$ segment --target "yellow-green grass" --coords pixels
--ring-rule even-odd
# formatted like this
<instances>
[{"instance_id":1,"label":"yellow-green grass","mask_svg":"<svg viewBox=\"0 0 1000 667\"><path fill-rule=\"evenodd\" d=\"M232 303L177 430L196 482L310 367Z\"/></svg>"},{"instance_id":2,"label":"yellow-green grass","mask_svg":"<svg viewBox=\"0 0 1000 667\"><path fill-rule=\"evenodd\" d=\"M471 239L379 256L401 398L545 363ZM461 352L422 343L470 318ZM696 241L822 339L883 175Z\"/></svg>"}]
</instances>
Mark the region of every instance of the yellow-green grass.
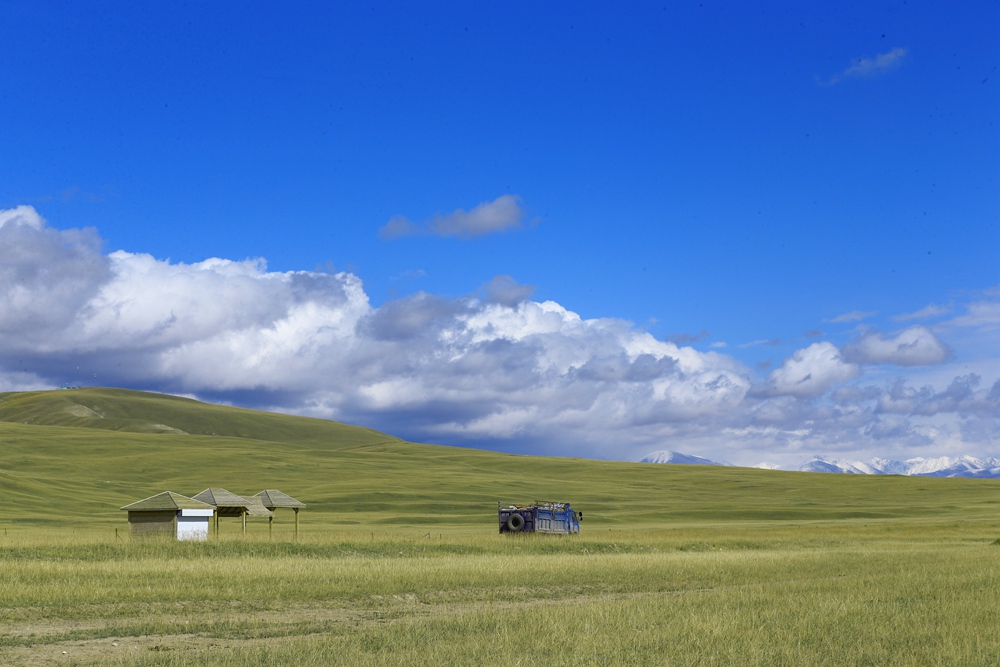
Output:
<instances>
[{"instance_id":1,"label":"yellow-green grass","mask_svg":"<svg viewBox=\"0 0 1000 667\"><path fill-rule=\"evenodd\" d=\"M74 390L0 395L0 486L4 501L0 540L0 664L243 665L632 665L991 665L1000 663L1000 482L985 480L850 476L525 457L410 443L373 431L329 422L208 405L183 399L115 390ZM278 512L271 537L265 520L252 520L245 538L236 519L221 519L222 532L207 543L132 542L120 506L166 489L192 495L211 485L241 493L276 487L306 502L299 542L291 542L291 512ZM560 537L497 535L496 500L568 499L585 513L582 535Z\"/></svg>"},{"instance_id":2,"label":"yellow-green grass","mask_svg":"<svg viewBox=\"0 0 1000 667\"><path fill-rule=\"evenodd\" d=\"M1000 524L923 522L913 523L780 525L611 530L611 535L558 538L458 535L304 540L297 544L254 538L207 543L119 543L82 538L15 541L0 552L0 664L25 664L66 653L77 664L171 665L354 664L626 665L637 664L856 665L995 665L1000 645L995 620L1000 612L1000 547L989 538Z\"/></svg>"}]
</instances>

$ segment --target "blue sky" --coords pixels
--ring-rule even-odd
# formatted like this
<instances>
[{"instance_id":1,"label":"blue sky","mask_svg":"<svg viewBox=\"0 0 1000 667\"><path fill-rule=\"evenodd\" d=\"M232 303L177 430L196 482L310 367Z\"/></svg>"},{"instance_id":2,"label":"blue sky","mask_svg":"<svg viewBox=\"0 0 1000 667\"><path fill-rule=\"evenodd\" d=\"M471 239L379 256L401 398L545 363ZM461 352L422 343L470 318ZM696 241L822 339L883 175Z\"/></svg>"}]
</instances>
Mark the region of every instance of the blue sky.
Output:
<instances>
[{"instance_id":1,"label":"blue sky","mask_svg":"<svg viewBox=\"0 0 1000 667\"><path fill-rule=\"evenodd\" d=\"M636 3L623 10L596 3L437 3L432 11L409 2L278 7L271 3L175 4L169 10L125 3L5 3L0 8L6 35L0 55L0 248L0 388L11 390L84 383L127 386L364 423L411 439L499 449L631 459L660 448L749 464L768 459L788 466L815 454L867 457L1000 453L1000 69L1000 5L994 2L829 4Z\"/></svg>"}]
</instances>

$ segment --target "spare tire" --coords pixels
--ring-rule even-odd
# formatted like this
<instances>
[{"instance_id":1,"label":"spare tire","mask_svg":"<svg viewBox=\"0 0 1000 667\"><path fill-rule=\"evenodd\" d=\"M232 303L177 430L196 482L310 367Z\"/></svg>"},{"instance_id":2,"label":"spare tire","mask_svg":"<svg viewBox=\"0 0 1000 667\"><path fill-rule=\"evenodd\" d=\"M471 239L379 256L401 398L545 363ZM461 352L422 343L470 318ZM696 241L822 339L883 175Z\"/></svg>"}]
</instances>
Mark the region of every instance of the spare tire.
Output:
<instances>
[{"instance_id":1,"label":"spare tire","mask_svg":"<svg viewBox=\"0 0 1000 667\"><path fill-rule=\"evenodd\" d=\"M515 513L510 515L506 523L509 531L514 532L519 532L524 528L525 520L521 514Z\"/></svg>"}]
</instances>

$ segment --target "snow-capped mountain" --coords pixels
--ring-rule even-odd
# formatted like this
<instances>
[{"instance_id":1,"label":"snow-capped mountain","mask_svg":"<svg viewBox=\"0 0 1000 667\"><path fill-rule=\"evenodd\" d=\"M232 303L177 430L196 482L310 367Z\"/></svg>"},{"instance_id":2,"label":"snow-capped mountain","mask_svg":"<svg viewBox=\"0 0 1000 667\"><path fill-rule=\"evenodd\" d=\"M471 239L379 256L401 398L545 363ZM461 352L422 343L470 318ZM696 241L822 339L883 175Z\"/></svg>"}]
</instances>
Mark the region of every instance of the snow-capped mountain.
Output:
<instances>
[{"instance_id":1,"label":"snow-capped mountain","mask_svg":"<svg viewBox=\"0 0 1000 667\"><path fill-rule=\"evenodd\" d=\"M916 458L898 461L881 458L874 458L867 463L858 461L840 459L828 460L818 456L801 466L799 471L881 475L888 474L915 476L993 478L1000 478L1000 459L994 458L980 459L966 455L960 457Z\"/></svg>"},{"instance_id":2,"label":"snow-capped mountain","mask_svg":"<svg viewBox=\"0 0 1000 667\"><path fill-rule=\"evenodd\" d=\"M959 457L916 458L899 461L882 458L874 458L867 462L843 459L834 459L830 460L817 456L798 468L799 471L851 474L924 476L935 477L1000 478L1000 458L977 458L967 455ZM642 458L640 462L724 466L733 465L728 463L721 463L697 456L670 451L655 451ZM773 464L762 463L752 467L771 469L781 469Z\"/></svg>"},{"instance_id":3,"label":"snow-capped mountain","mask_svg":"<svg viewBox=\"0 0 1000 667\"><path fill-rule=\"evenodd\" d=\"M810 472L842 473L853 474L888 474L872 466L859 461L836 459L829 462L821 457L817 456L812 459L798 468L799 471ZM893 474L903 474L901 473L890 473Z\"/></svg>"},{"instance_id":4,"label":"snow-capped mountain","mask_svg":"<svg viewBox=\"0 0 1000 667\"><path fill-rule=\"evenodd\" d=\"M730 465L725 463L719 463L702 457L664 450L653 452L640 460L640 462L653 463L686 464L700 465L723 466Z\"/></svg>"}]
</instances>

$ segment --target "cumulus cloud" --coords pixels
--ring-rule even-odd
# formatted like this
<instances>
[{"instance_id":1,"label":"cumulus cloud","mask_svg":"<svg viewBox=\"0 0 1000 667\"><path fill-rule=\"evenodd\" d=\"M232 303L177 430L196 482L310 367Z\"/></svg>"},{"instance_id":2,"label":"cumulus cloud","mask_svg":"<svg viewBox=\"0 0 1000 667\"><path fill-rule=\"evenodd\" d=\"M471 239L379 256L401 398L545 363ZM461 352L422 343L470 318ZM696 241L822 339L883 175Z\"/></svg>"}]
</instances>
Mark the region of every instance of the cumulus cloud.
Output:
<instances>
[{"instance_id":1,"label":"cumulus cloud","mask_svg":"<svg viewBox=\"0 0 1000 667\"><path fill-rule=\"evenodd\" d=\"M52 330L66 327L78 317L80 310L110 276L109 260L101 254L101 241L94 230L57 231L47 227L32 207L22 206L12 210L0 211L0 340L6 346L16 348L22 344L21 336L29 330L33 338L43 337Z\"/></svg>"},{"instance_id":2,"label":"cumulus cloud","mask_svg":"<svg viewBox=\"0 0 1000 667\"><path fill-rule=\"evenodd\" d=\"M382 238L389 240L405 236L421 235L425 234L467 238L508 231L521 227L525 214L521 198L515 195L503 195L492 201L481 203L470 211L457 209L450 214L438 214L429 220L422 223L416 223L403 216L395 216L378 231Z\"/></svg>"},{"instance_id":3,"label":"cumulus cloud","mask_svg":"<svg viewBox=\"0 0 1000 667\"><path fill-rule=\"evenodd\" d=\"M881 439L889 437L906 438L909 442L921 441L929 444L928 433L941 428L941 417L955 416L959 417L955 431L978 428L984 432L997 431L1000 426L1000 379L988 387L982 387L982 378L978 374L970 373L953 378L948 386L938 392L931 384L913 388L906 378L898 378L883 387L874 386L854 387L851 391L837 390L833 397L842 408L866 415L865 434ZM987 442L991 442L992 436L988 436Z\"/></svg>"},{"instance_id":4,"label":"cumulus cloud","mask_svg":"<svg viewBox=\"0 0 1000 667\"><path fill-rule=\"evenodd\" d=\"M35 230L41 229L44 225L42 218L32 206L21 205L13 209L4 210L0 210L0 228L10 225L11 227L20 226L28 227Z\"/></svg>"},{"instance_id":5,"label":"cumulus cloud","mask_svg":"<svg viewBox=\"0 0 1000 667\"><path fill-rule=\"evenodd\" d=\"M857 78L869 78L881 75L896 69L902 62L907 54L906 48L897 47L888 52L871 57L861 57L852 62L846 69L828 79L826 83L831 85L846 79Z\"/></svg>"},{"instance_id":6,"label":"cumulus cloud","mask_svg":"<svg viewBox=\"0 0 1000 667\"><path fill-rule=\"evenodd\" d=\"M951 353L947 345L943 342L927 327L915 326L906 329L893 336L886 336L876 331L868 331L859 338L844 347L844 358L851 362L858 363L893 364L901 366L918 366L942 363L950 357Z\"/></svg>"},{"instance_id":7,"label":"cumulus cloud","mask_svg":"<svg viewBox=\"0 0 1000 667\"><path fill-rule=\"evenodd\" d=\"M855 378L860 374L858 367L843 360L839 348L828 342L819 342L797 351L769 375L766 391L773 395L786 395L803 397L816 396L823 393L835 384Z\"/></svg>"},{"instance_id":8,"label":"cumulus cloud","mask_svg":"<svg viewBox=\"0 0 1000 667\"><path fill-rule=\"evenodd\" d=\"M933 389L928 386L918 389L910 388L905 380L900 378L895 380L887 390L880 392L876 391L875 398L877 402L877 412L891 414L911 414L915 413L919 404L924 403L933 396ZM872 398L871 394L866 398Z\"/></svg>"},{"instance_id":9,"label":"cumulus cloud","mask_svg":"<svg viewBox=\"0 0 1000 667\"><path fill-rule=\"evenodd\" d=\"M376 428L408 439L541 453L633 459L662 448L723 459L806 458L817 452L850 452L872 442L918 448L929 442L995 441L1000 427L1000 382L963 373L944 388L918 387L906 377L878 386L856 381L867 363L909 364L937 359L944 344L928 330L916 326L894 335L864 334L845 352L822 340L794 352L762 381L732 356L717 351L701 352L683 344L688 339L661 340L626 321L609 318L585 319L554 301L533 301L533 288L501 275L466 297L446 298L423 291L373 307L358 277L348 272L270 271L263 259L237 261L215 258L191 264L167 262L146 254L118 251L103 255L95 230L53 230L29 206L0 212L0 390L36 389L64 384L95 384L172 392L248 406L343 420Z\"/></svg>"},{"instance_id":10,"label":"cumulus cloud","mask_svg":"<svg viewBox=\"0 0 1000 667\"><path fill-rule=\"evenodd\" d=\"M967 410L972 407L978 385L982 379L977 374L968 374L963 376L956 377L946 389L940 393L932 394L920 402L913 411L915 414L932 415L944 412L956 412L960 410Z\"/></svg>"},{"instance_id":11,"label":"cumulus cloud","mask_svg":"<svg viewBox=\"0 0 1000 667\"><path fill-rule=\"evenodd\" d=\"M889 416L873 422L865 428L865 435L880 440L884 440L888 439L897 441L901 439L907 439L913 436L914 432L911 424L909 420L903 417L893 416Z\"/></svg>"}]
</instances>

